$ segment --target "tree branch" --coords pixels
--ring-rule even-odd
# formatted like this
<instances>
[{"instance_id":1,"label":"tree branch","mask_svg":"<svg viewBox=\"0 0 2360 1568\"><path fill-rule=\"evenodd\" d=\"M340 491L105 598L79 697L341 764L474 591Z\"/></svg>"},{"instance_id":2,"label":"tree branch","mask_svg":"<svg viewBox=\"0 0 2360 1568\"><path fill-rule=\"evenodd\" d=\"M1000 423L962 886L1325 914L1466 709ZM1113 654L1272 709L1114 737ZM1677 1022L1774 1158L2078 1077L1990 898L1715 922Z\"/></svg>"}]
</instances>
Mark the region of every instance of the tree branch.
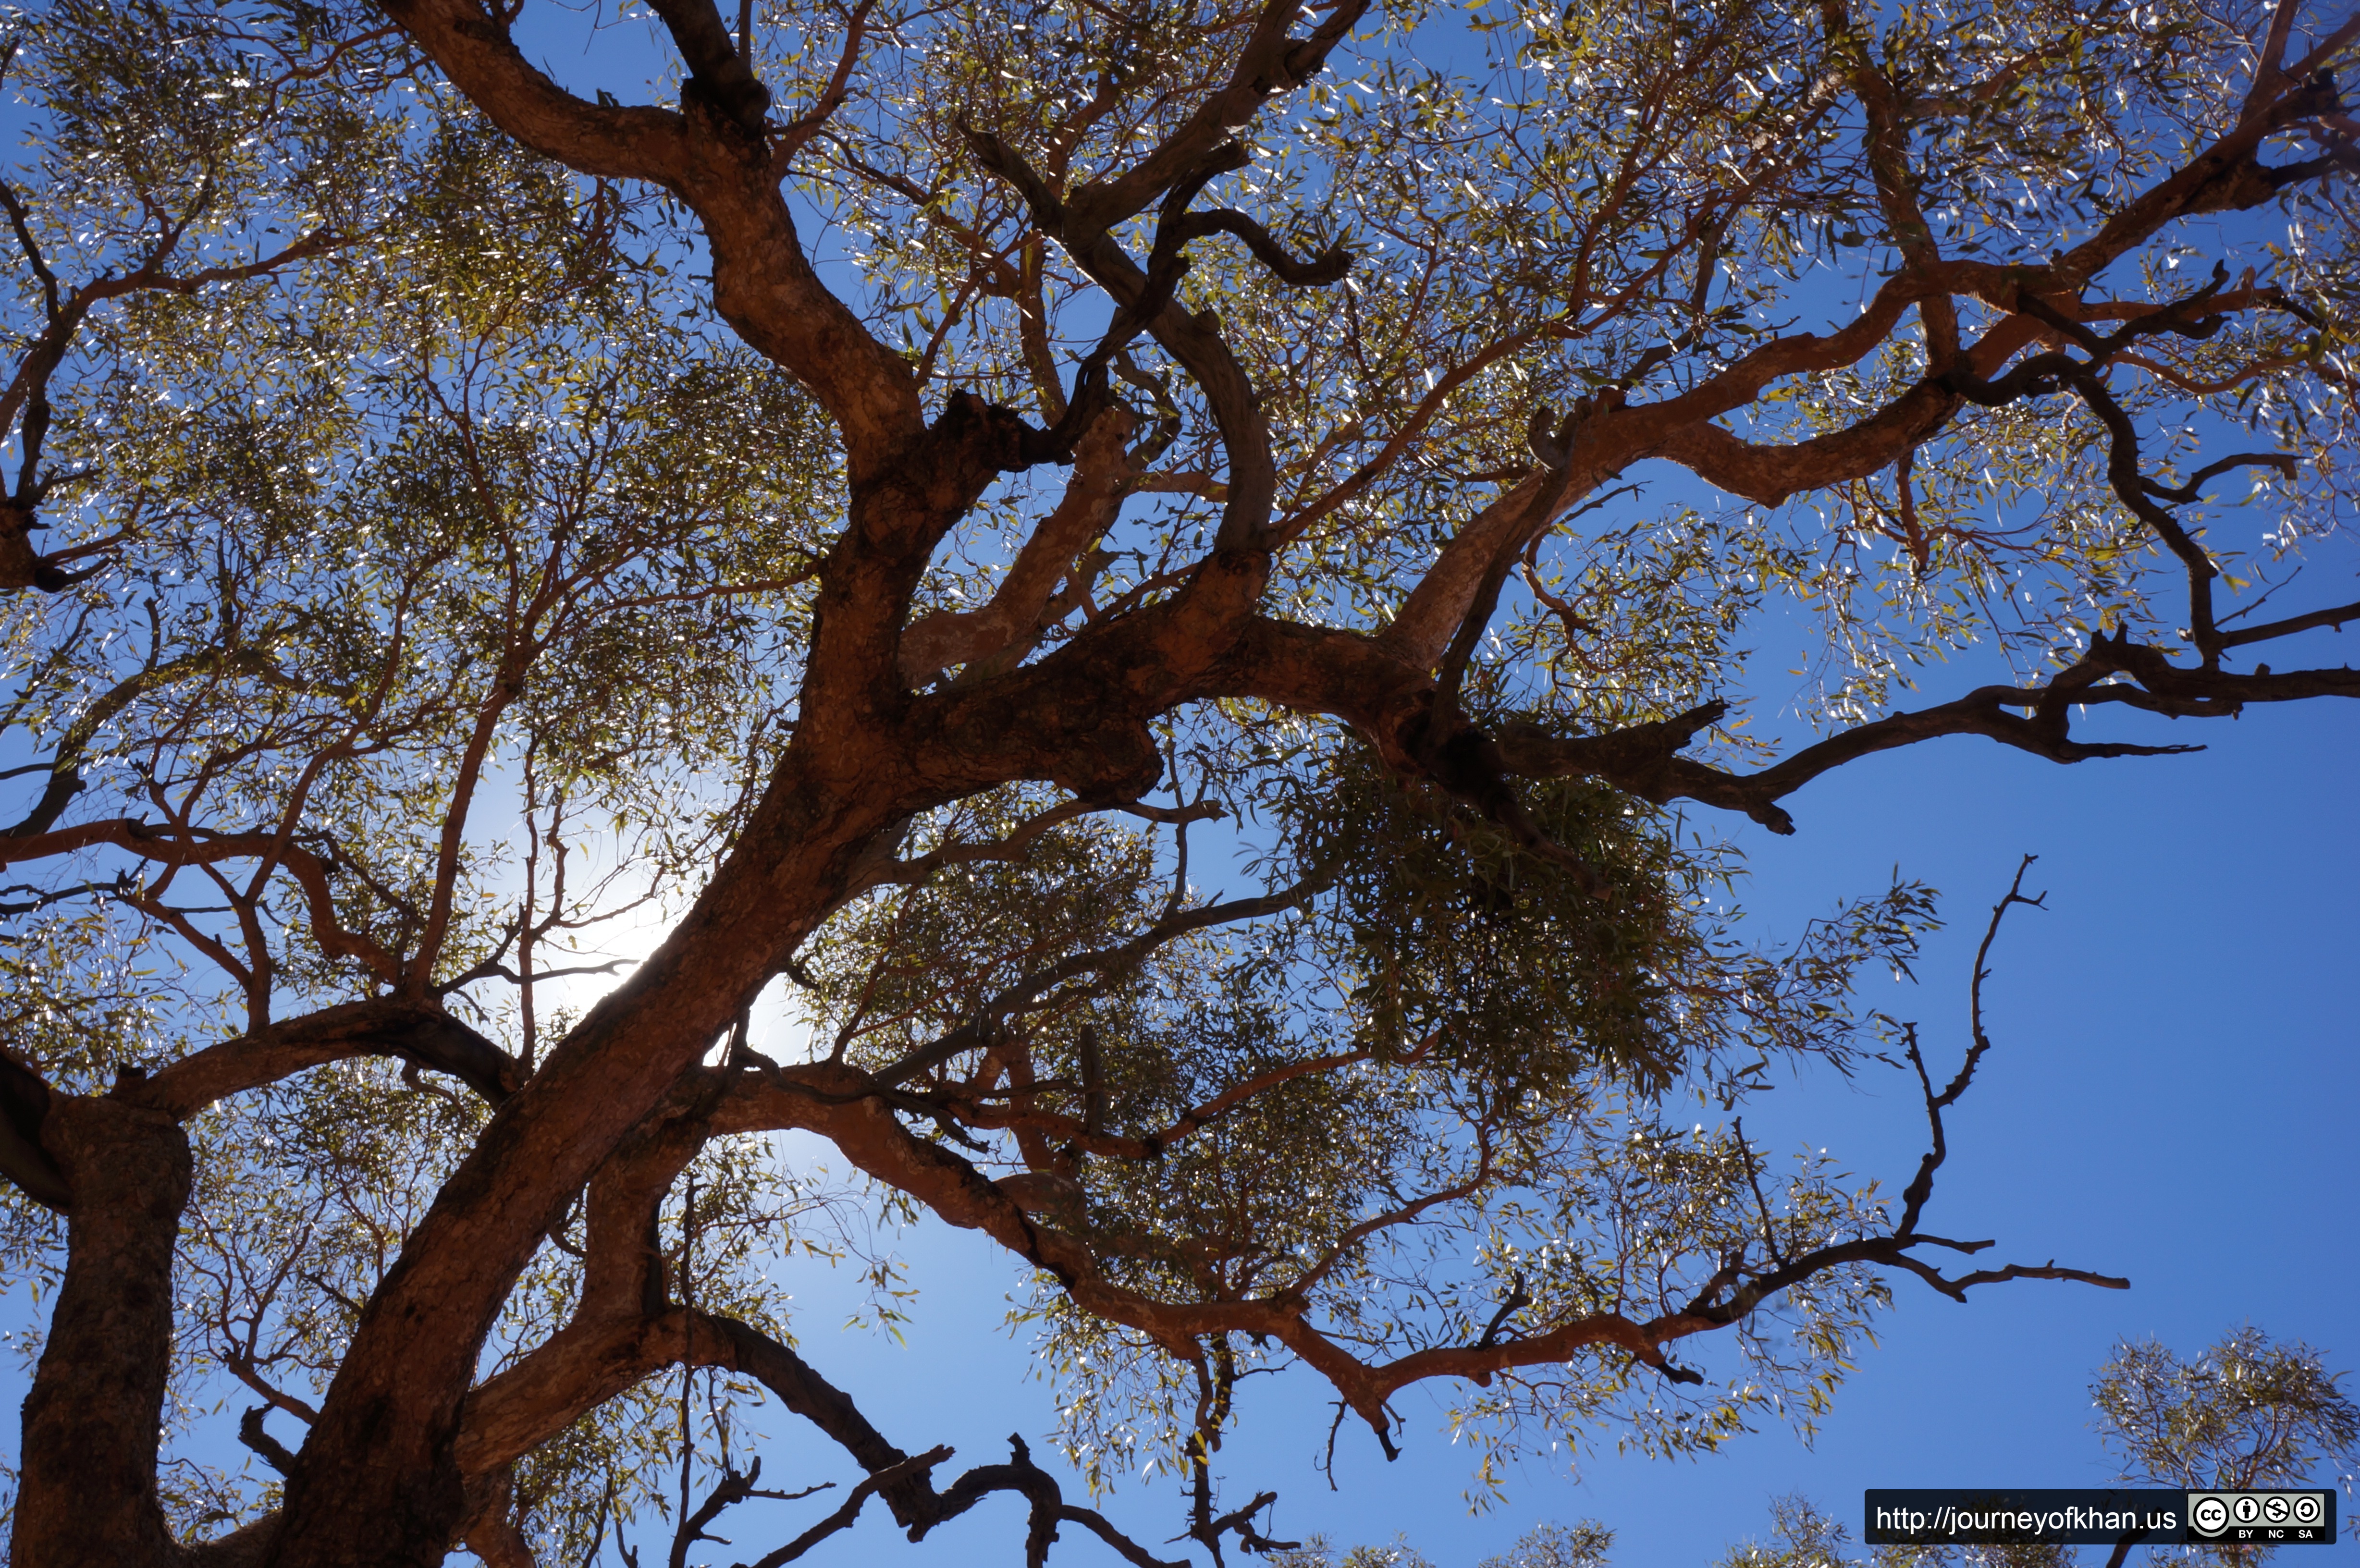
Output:
<instances>
[{"instance_id":1,"label":"tree branch","mask_svg":"<svg viewBox=\"0 0 2360 1568\"><path fill-rule=\"evenodd\" d=\"M456 1078L497 1107L522 1084L522 1070L514 1060L481 1035L438 1008L390 1001L344 1003L211 1046L158 1070L125 1092L123 1097L183 1120L221 1099L264 1085L305 1070L357 1055L388 1055Z\"/></svg>"}]
</instances>

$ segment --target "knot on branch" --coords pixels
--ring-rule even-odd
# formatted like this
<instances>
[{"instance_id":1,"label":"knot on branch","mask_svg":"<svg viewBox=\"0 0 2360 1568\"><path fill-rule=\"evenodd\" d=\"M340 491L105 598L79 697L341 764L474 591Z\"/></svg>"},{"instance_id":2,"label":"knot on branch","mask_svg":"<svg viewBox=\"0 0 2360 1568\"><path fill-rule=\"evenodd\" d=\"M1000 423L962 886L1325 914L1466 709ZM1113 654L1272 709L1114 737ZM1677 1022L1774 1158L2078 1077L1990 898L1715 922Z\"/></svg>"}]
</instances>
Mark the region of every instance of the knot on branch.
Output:
<instances>
[{"instance_id":1,"label":"knot on branch","mask_svg":"<svg viewBox=\"0 0 2360 1568\"><path fill-rule=\"evenodd\" d=\"M701 109L759 146L765 134L765 116L772 100L770 92L756 77L741 46L745 40L732 38L713 0L652 0L652 6L666 25L690 71L682 90L684 109Z\"/></svg>"},{"instance_id":2,"label":"knot on branch","mask_svg":"<svg viewBox=\"0 0 2360 1568\"><path fill-rule=\"evenodd\" d=\"M1517 720L1503 726L1497 745L1504 766L1511 773L1532 778L1590 776L1661 805L1683 795L1695 795L1710 782L1721 785L1710 796L1716 803L1737 808L1775 833L1790 836L1796 830L1792 816L1775 801L1773 785L1750 785L1677 757L1700 733L1720 722L1729 711L1726 700L1714 699L1664 720L1646 722L1601 735L1557 737L1534 724Z\"/></svg>"},{"instance_id":3,"label":"knot on branch","mask_svg":"<svg viewBox=\"0 0 2360 1568\"><path fill-rule=\"evenodd\" d=\"M1117 412L1135 425L1135 419L1114 394L1105 363L1085 363L1078 374L1063 414L1048 428L1036 427L1013 409L993 403L969 389L953 391L934 426L934 433L956 447L964 448L986 472L1022 472L1043 464L1070 464L1077 460L1082 444L1106 414Z\"/></svg>"},{"instance_id":4,"label":"knot on branch","mask_svg":"<svg viewBox=\"0 0 2360 1568\"><path fill-rule=\"evenodd\" d=\"M2348 106L2343 99L2333 69L2322 68L2314 72L2284 101L2289 118L2307 119L2344 113Z\"/></svg>"},{"instance_id":5,"label":"knot on branch","mask_svg":"<svg viewBox=\"0 0 2360 1568\"><path fill-rule=\"evenodd\" d=\"M1070 463L1082 440L1101 414L1116 404L1102 368L1095 376L1086 372L1077 381L1064 414L1051 428L1035 427L1014 409L992 403L970 389L951 392L932 433L964 452L984 472L1022 472L1044 463Z\"/></svg>"},{"instance_id":6,"label":"knot on branch","mask_svg":"<svg viewBox=\"0 0 2360 1568\"><path fill-rule=\"evenodd\" d=\"M1065 223L1065 206L1061 194L1042 180L1022 155L996 134L978 128L962 114L955 122L957 131L978 164L1008 183L1023 198L1034 223L1045 233L1062 237Z\"/></svg>"},{"instance_id":7,"label":"knot on branch","mask_svg":"<svg viewBox=\"0 0 2360 1568\"><path fill-rule=\"evenodd\" d=\"M1502 1330L1515 1312L1531 1304L1534 1299L1527 1288L1524 1274L1520 1270L1513 1275L1510 1290L1473 1347L1480 1350L1491 1348L1498 1340Z\"/></svg>"},{"instance_id":8,"label":"knot on branch","mask_svg":"<svg viewBox=\"0 0 2360 1568\"><path fill-rule=\"evenodd\" d=\"M259 1405L246 1410L236 1430L241 1443L258 1456L281 1476L292 1476L297 1466L297 1456L265 1429L264 1421L269 1407Z\"/></svg>"},{"instance_id":9,"label":"knot on branch","mask_svg":"<svg viewBox=\"0 0 2360 1568\"><path fill-rule=\"evenodd\" d=\"M1085 733L1068 737L1059 746L1048 768L1049 779L1087 804L1097 805L1135 800L1155 788L1164 776L1164 757L1146 724L1135 717L1120 715L1101 718Z\"/></svg>"},{"instance_id":10,"label":"knot on branch","mask_svg":"<svg viewBox=\"0 0 2360 1568\"><path fill-rule=\"evenodd\" d=\"M1535 724L1518 720L1503 726L1499 743L1504 765L1512 771L1532 777L1561 777L1590 772L1645 794L1644 785L1674 756L1693 743L1697 735L1726 717L1728 701L1715 698L1666 719L1646 722L1601 735L1557 738Z\"/></svg>"},{"instance_id":11,"label":"knot on branch","mask_svg":"<svg viewBox=\"0 0 2360 1568\"><path fill-rule=\"evenodd\" d=\"M701 106L744 136L759 140L764 135L767 112L772 103L772 93L734 56L709 74L693 73L683 85L683 106Z\"/></svg>"},{"instance_id":12,"label":"knot on branch","mask_svg":"<svg viewBox=\"0 0 2360 1568\"><path fill-rule=\"evenodd\" d=\"M1030 1217L1046 1217L1058 1221L1080 1214L1085 1194L1079 1183L1071 1178L1050 1171L1022 1171L995 1180L992 1185Z\"/></svg>"},{"instance_id":13,"label":"knot on branch","mask_svg":"<svg viewBox=\"0 0 2360 1568\"><path fill-rule=\"evenodd\" d=\"M1681 1385L1701 1385L1705 1380L1702 1374L1697 1370L1680 1366L1665 1356L1659 1362L1656 1368L1671 1382Z\"/></svg>"},{"instance_id":14,"label":"knot on branch","mask_svg":"<svg viewBox=\"0 0 2360 1568\"><path fill-rule=\"evenodd\" d=\"M1623 408L1630 387L1648 371L1670 357L1672 351L1660 343L1644 353L1628 376L1594 394L1576 398L1560 419L1547 405L1537 405L1528 419L1526 446L1544 472L1553 477L1562 477L1569 468L1572 442L1589 421Z\"/></svg>"},{"instance_id":15,"label":"knot on branch","mask_svg":"<svg viewBox=\"0 0 2360 1568\"><path fill-rule=\"evenodd\" d=\"M60 563L67 555L46 555L35 550L28 535L41 526L31 508L0 499L0 589L36 588L47 593L56 593L95 573L104 564L103 561L76 571L67 571Z\"/></svg>"}]
</instances>

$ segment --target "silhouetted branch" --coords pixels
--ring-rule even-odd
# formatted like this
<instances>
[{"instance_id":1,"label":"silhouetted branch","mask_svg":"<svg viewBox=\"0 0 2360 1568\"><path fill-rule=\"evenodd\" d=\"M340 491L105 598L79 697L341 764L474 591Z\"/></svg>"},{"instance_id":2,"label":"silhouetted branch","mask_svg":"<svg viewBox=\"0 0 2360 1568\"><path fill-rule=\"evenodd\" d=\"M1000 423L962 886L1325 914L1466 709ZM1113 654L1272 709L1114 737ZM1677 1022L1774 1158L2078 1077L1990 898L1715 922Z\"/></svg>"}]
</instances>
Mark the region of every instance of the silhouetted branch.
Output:
<instances>
[{"instance_id":1,"label":"silhouetted branch","mask_svg":"<svg viewBox=\"0 0 2360 1568\"><path fill-rule=\"evenodd\" d=\"M282 1476L293 1475L297 1462L296 1455L266 1431L264 1421L269 1406L256 1406L246 1410L242 1416L237 1429L240 1441L258 1455Z\"/></svg>"},{"instance_id":2,"label":"silhouetted branch","mask_svg":"<svg viewBox=\"0 0 2360 1568\"><path fill-rule=\"evenodd\" d=\"M792 1493L759 1487L762 1462L758 1455L745 1473L725 1465L723 1477L694 1512L683 1517L676 1529L670 1558L670 1568L685 1568L686 1552L697 1541L721 1541L705 1530L724 1510L748 1499L797 1500L833 1487L834 1482L825 1482Z\"/></svg>"}]
</instances>

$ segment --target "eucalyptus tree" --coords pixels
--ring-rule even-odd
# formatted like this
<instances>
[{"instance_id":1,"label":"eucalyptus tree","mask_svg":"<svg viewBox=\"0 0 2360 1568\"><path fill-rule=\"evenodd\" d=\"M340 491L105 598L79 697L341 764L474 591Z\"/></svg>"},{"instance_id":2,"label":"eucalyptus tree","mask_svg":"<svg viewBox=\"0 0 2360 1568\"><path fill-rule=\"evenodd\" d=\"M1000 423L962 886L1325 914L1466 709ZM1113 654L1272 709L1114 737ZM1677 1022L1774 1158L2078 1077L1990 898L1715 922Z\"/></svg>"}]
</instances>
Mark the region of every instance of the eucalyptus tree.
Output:
<instances>
[{"instance_id":1,"label":"eucalyptus tree","mask_svg":"<svg viewBox=\"0 0 2360 1568\"><path fill-rule=\"evenodd\" d=\"M18 1564L579 1561L667 1532L679 1564L732 1505L804 1486L758 1471L736 1410L769 1399L844 1449L848 1479L768 1568L880 1507L916 1538L999 1490L1026 1498L1031 1563L1065 1531L1158 1561L1027 1451L950 1476L947 1448L901 1448L792 1345L783 1292L799 1269L873 1255L870 1226L931 1215L1004 1247L1061 1384L1067 1454L1090 1482L1160 1464L1185 1477L1188 1551L1279 1550L1211 1475L1240 1376L1299 1364L1391 1454L1397 1391L1446 1386L1490 1454L1615 1420L1661 1451L1710 1448L1764 1413L1818 1410L1896 1275L1946 1292L2072 1268L1939 1268L1962 1244L1919 1228L1983 1034L1953 1077L1851 999L1861 966L1907 962L1931 908L1908 884L1845 908L1786 953L1747 949L1721 894L1732 854L1682 811L1797 828L1782 801L1834 767L1932 737L1972 734L2060 764L2172 749L2087 735L2119 708L2193 719L2360 690L2351 671L2247 662L2360 606L2254 608L2261 582L2345 510L2355 129L2334 84L2360 20L2304 6L1632 0L1455 11L1347 0L802 5L673 0L581 23L663 61L644 93L588 77L551 0L64 0L5 18L23 150L2 193L14 245L5 517L9 1011L0 1094L11 1281L44 1315L17 1474ZM1920 1075L1931 1146L1896 1204L1816 1161L1781 1172L1733 1116L1775 1062L1877 1053ZM1820 628L1823 739L1774 757L1730 713L1748 617L1777 604ZM1908 712L1892 706L1903 668L1984 639L2019 675ZM241 1475L181 1444L186 1416L219 1388L250 1390ZM1192 882L1190 833L1243 847L1251 873ZM831 1145L852 1187L780 1156L787 1131ZM1691 504L1644 507L1626 476L1670 468ZM1732 1345L1725 1381L1683 1363L1687 1340Z\"/></svg>"},{"instance_id":2,"label":"eucalyptus tree","mask_svg":"<svg viewBox=\"0 0 2360 1568\"><path fill-rule=\"evenodd\" d=\"M2328 1372L2319 1351L2300 1342L2281 1344L2250 1323L2233 1331L2188 1363L2155 1340L2121 1344L2091 1387L2098 1430L2128 1483L2186 1490L2301 1487L2326 1476L2348 1494L2360 1475L2360 1407L2341 1387L2344 1374ZM2256 1562L2276 1555L2273 1547L2206 1546L2195 1550L2216 1562ZM2113 1554L2114 1565L2128 1558L2126 1550Z\"/></svg>"}]
</instances>

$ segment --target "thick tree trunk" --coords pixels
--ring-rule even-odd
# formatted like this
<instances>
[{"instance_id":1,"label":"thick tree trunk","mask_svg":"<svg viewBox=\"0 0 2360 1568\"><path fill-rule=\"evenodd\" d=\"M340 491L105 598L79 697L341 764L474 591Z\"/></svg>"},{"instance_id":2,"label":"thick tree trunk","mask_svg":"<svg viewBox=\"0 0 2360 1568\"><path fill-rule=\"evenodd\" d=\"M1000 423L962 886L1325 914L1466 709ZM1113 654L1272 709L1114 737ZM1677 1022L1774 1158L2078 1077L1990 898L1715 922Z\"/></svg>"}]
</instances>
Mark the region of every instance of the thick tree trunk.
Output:
<instances>
[{"instance_id":1,"label":"thick tree trunk","mask_svg":"<svg viewBox=\"0 0 2360 1568\"><path fill-rule=\"evenodd\" d=\"M186 1135L169 1116L110 1100L57 1095L44 1118L41 1138L71 1184L68 1265L34 1384L23 1405L22 1465L10 1559L16 1568L138 1568L170 1563L180 1554L167 1528L157 1495L158 1426L169 1371L173 1326L171 1268L178 1225L191 1187L192 1161Z\"/></svg>"}]
</instances>

